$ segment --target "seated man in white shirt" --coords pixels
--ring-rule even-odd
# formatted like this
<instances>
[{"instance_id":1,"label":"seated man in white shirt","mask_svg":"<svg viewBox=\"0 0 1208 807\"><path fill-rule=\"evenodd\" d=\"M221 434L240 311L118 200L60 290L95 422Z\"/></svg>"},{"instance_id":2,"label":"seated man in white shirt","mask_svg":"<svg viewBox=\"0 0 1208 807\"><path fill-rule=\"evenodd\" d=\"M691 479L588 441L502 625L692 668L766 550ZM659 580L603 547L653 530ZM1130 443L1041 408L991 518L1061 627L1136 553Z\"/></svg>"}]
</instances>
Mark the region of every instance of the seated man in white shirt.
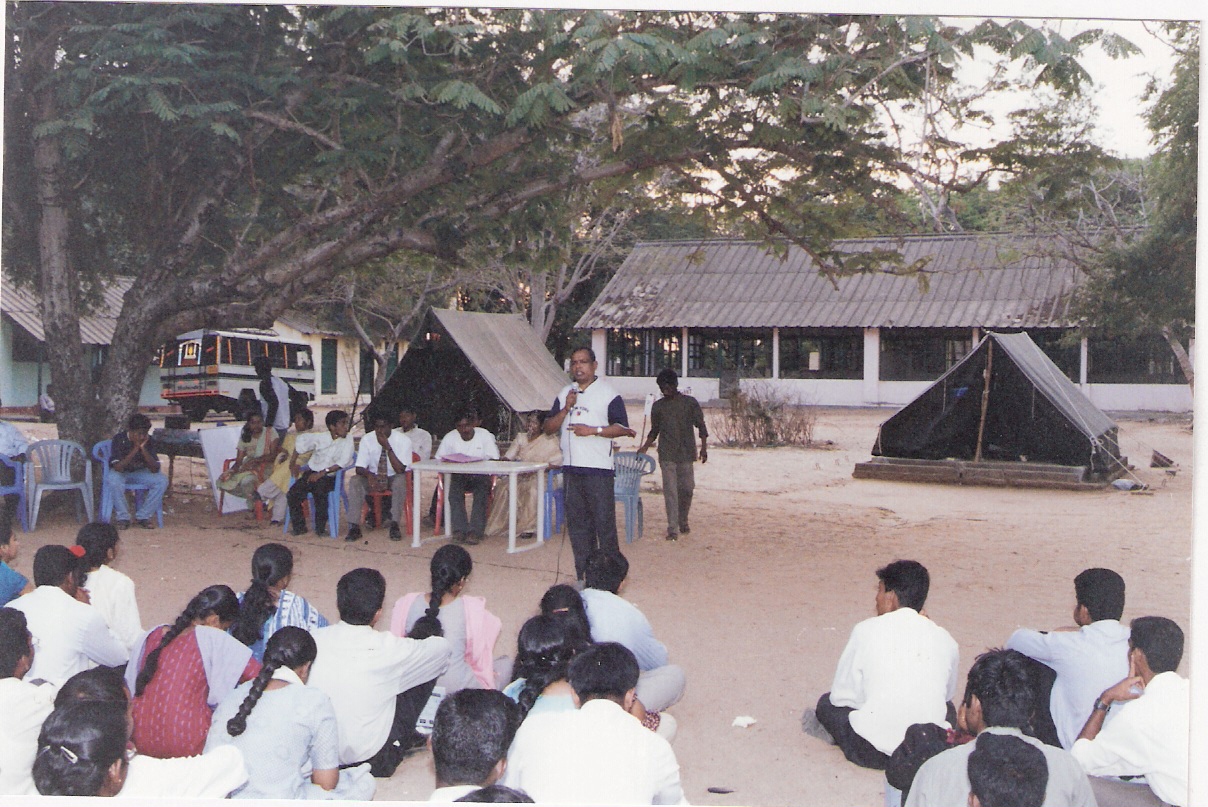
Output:
<instances>
[{"instance_id":1,"label":"seated man in white shirt","mask_svg":"<svg viewBox=\"0 0 1208 807\"><path fill-rule=\"evenodd\" d=\"M1079 763L1066 751L1024 734L1032 714L1034 701L1031 687L1028 659L1017 651L998 649L979 655L968 674L964 700L958 712L958 720L962 728L978 737L1012 737L1035 747L1042 755L1042 765L1047 772L1047 786L1041 788L1041 803L1047 807L1096 807L1090 784ZM925 762L919 769L910 787L906 801L907 807L947 807L967 804L971 790L968 768L975 744L970 742L945 750Z\"/></svg>"},{"instance_id":2,"label":"seated man in white shirt","mask_svg":"<svg viewBox=\"0 0 1208 807\"><path fill-rule=\"evenodd\" d=\"M315 535L327 534L328 504L328 494L334 489L336 475L340 469L348 466L353 460L353 442L348 436L350 426L348 413L337 409L326 414L326 432L304 433L297 436L295 447L298 454L312 453L305 467L288 491L287 499L293 536L306 534L306 524L301 506L309 494L314 494L315 524Z\"/></svg>"},{"instance_id":3,"label":"seated man in white shirt","mask_svg":"<svg viewBox=\"0 0 1208 807\"><path fill-rule=\"evenodd\" d=\"M1132 620L1128 654L1129 676L1104 691L1094 702L1090 716L1070 751L1089 775L1099 807L1122 805L1170 805L1185 807L1188 802L1189 723L1189 681L1176 673L1183 654L1184 634L1177 624L1165 617L1147 616ZM1143 782L1123 781L1114 777L1144 777ZM1105 726L1109 710L1113 713Z\"/></svg>"},{"instance_id":4,"label":"seated man in white shirt","mask_svg":"<svg viewBox=\"0 0 1208 807\"><path fill-rule=\"evenodd\" d=\"M24 614L12 608L1 608L0 613L0 715L4 716L0 724L0 797L36 793L31 772L37 749L37 738L42 724L54 707L55 686L44 683L40 685L24 680L33 663L35 652Z\"/></svg>"},{"instance_id":5,"label":"seated man in white shirt","mask_svg":"<svg viewBox=\"0 0 1208 807\"><path fill-rule=\"evenodd\" d=\"M448 641L439 635L419 640L399 637L373 628L381 617L386 587L384 576L376 569L358 568L343 575L336 586L340 622L313 631L318 653L310 672L308 683L329 695L336 713L342 768L369 761L374 777L390 777L404 758L427 742L414 727L431 694L437 677L447 669L450 649Z\"/></svg>"},{"instance_id":6,"label":"seated man in white shirt","mask_svg":"<svg viewBox=\"0 0 1208 807\"><path fill-rule=\"evenodd\" d=\"M373 417L372 431L362 438L357 455L354 475L348 486L349 503L348 508L349 530L345 540L351 543L362 538L361 520L367 493L387 491L391 493L390 520L388 524L388 536L391 541L402 541L400 525L407 489L407 472L412 462L412 447L410 439L396 430L392 431L389 420L383 414Z\"/></svg>"},{"instance_id":7,"label":"seated man in white shirt","mask_svg":"<svg viewBox=\"0 0 1208 807\"><path fill-rule=\"evenodd\" d=\"M969 756L967 770L971 791L968 803L969 807L1041 807L1044 800L1048 779L1048 770L1044 755L1040 749L1016 737L985 734L976 739L976 747Z\"/></svg>"},{"instance_id":8,"label":"seated man in white shirt","mask_svg":"<svg viewBox=\"0 0 1208 807\"><path fill-rule=\"evenodd\" d=\"M1015 630L1005 645L1034 660L1034 690L1036 699L1035 736L1044 741L1067 749L1071 748L1088 717L1095 697L1127 674L1127 646L1129 630L1119 622L1125 603L1125 585L1121 575L1109 569L1093 568L1082 571L1074 580L1076 602L1073 614L1076 628L1062 628L1049 632L1026 629Z\"/></svg>"},{"instance_id":9,"label":"seated man in white shirt","mask_svg":"<svg viewBox=\"0 0 1208 807\"><path fill-rule=\"evenodd\" d=\"M666 740L646 728L629 711L633 705L639 670L633 654L620 644L608 642L594 645L576 655L569 667L568 679L581 708L532 714L522 723L510 750L502 784L526 791L537 803L630 805L637 804L686 804L675 754Z\"/></svg>"},{"instance_id":10,"label":"seated man in white shirt","mask_svg":"<svg viewBox=\"0 0 1208 807\"><path fill-rule=\"evenodd\" d=\"M35 590L11 602L9 606L24 613L37 648L32 667L28 675L30 681L43 679L59 687L74 674L99 665L114 666L125 664L129 656L127 648L111 631L100 612L85 601L88 595L79 588L79 557L66 547L58 545L45 545L36 552L33 563ZM77 548L82 556L84 548Z\"/></svg>"},{"instance_id":11,"label":"seated man in white shirt","mask_svg":"<svg viewBox=\"0 0 1208 807\"><path fill-rule=\"evenodd\" d=\"M485 531L487 512L487 501L491 486L491 476L485 475L453 473L446 493L451 507L450 519L454 542L470 545L480 544ZM479 426L478 414L471 411L461 415L456 423L456 428L444 436L436 452L436 459L443 459L451 454L486 460L496 460L500 457L495 436ZM473 493L472 511L467 521L465 499L467 493Z\"/></svg>"},{"instance_id":12,"label":"seated man in white shirt","mask_svg":"<svg viewBox=\"0 0 1208 807\"><path fill-rule=\"evenodd\" d=\"M929 590L929 575L925 567L913 560L898 560L877 570L876 616L857 623L840 658L830 692L821 695L815 711L807 710L801 721L806 732L837 744L848 760L863 767L884 770L894 749L900 744L908 727L915 723L935 723L948 727L955 714L949 701L956 693L958 646L949 633L921 613Z\"/></svg>"},{"instance_id":13,"label":"seated man in white shirt","mask_svg":"<svg viewBox=\"0 0 1208 807\"><path fill-rule=\"evenodd\" d=\"M515 702L498 690L472 689L461 690L443 699L437 709L429 743L433 754L436 788L428 801L435 802L451 802L481 788L490 786L500 779L506 767L506 755L520 723L519 709Z\"/></svg>"},{"instance_id":14,"label":"seated man in white shirt","mask_svg":"<svg viewBox=\"0 0 1208 807\"><path fill-rule=\"evenodd\" d=\"M588 554L585 564L585 587L581 594L590 625L592 639L597 642L618 642L630 650L637 659L641 671L637 687L637 698L648 711L661 711L677 703L683 696L686 686L686 675L679 665L669 664L668 648L654 637L652 626L639 609L618 595L628 576L629 566L627 559L619 552L597 549Z\"/></svg>"},{"instance_id":15,"label":"seated man in white shirt","mask_svg":"<svg viewBox=\"0 0 1208 807\"><path fill-rule=\"evenodd\" d=\"M418 454L421 460L431 459L432 453L432 435L417 425L417 413L411 404L403 403L398 416L399 425L395 432L405 435L411 442L414 453Z\"/></svg>"}]
</instances>

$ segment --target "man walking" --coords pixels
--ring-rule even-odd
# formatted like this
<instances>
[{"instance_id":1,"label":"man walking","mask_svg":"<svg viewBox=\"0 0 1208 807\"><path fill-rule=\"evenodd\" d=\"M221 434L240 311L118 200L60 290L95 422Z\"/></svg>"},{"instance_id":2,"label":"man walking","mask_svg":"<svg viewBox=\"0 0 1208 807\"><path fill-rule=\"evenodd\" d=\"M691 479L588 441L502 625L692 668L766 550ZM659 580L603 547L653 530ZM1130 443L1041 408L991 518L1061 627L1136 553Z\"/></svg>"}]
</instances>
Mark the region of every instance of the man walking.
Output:
<instances>
[{"instance_id":1,"label":"man walking","mask_svg":"<svg viewBox=\"0 0 1208 807\"><path fill-rule=\"evenodd\" d=\"M589 348L581 348L572 352L570 373L574 381L559 394L543 427L545 433L552 434L560 429L563 460L565 507L577 578L582 582L588 553L597 548L614 552L619 551L614 502L613 438L636 435L629 427L624 402L614 388L596 377L598 365L594 352Z\"/></svg>"},{"instance_id":2,"label":"man walking","mask_svg":"<svg viewBox=\"0 0 1208 807\"><path fill-rule=\"evenodd\" d=\"M701 408L697 400L678 391L678 375L669 367L658 374L656 381L663 398L653 404L651 412L651 431L637 453L645 454L658 438L658 456L661 469L663 493L667 517L666 540L675 541L680 533L687 534L689 530L688 516L692 501L694 488L694 463L697 457L693 428L698 432L700 441L700 462L707 463L707 430Z\"/></svg>"},{"instance_id":3,"label":"man walking","mask_svg":"<svg viewBox=\"0 0 1208 807\"><path fill-rule=\"evenodd\" d=\"M256 375L260 379L259 392L261 411L266 427L273 428L276 432L278 441L283 439L291 421L290 417L289 386L284 380L272 375L272 361L266 356L256 356L252 362Z\"/></svg>"}]
</instances>

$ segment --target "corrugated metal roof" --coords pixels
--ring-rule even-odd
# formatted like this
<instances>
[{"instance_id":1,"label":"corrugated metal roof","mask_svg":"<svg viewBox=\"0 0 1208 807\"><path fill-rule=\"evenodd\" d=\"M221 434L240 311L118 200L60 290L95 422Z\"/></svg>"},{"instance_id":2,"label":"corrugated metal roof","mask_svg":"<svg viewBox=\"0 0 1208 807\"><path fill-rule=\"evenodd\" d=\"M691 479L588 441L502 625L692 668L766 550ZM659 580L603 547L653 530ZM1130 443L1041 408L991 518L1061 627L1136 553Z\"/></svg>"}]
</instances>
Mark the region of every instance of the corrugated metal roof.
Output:
<instances>
[{"instance_id":1,"label":"corrugated metal roof","mask_svg":"<svg viewBox=\"0 0 1208 807\"><path fill-rule=\"evenodd\" d=\"M133 283L133 278L119 277L102 286L102 298L96 309L80 317L81 342L87 345L109 345L112 341L123 297ZM0 311L39 341L46 340L42 319L40 294L31 287L14 283L8 277L0 277Z\"/></svg>"},{"instance_id":2,"label":"corrugated metal roof","mask_svg":"<svg viewBox=\"0 0 1208 807\"><path fill-rule=\"evenodd\" d=\"M995 328L1066 327L1074 324L1070 311L1072 296L1081 276L1071 263L1037 256L1030 237L996 234L879 237L836 241L835 250L858 253L875 249L899 251L906 265L926 261L920 276L877 272L832 279L820 272L806 251L791 245L782 260L761 242L721 240L644 242L637 244L607 286L577 323L578 328L734 327L973 327Z\"/></svg>"},{"instance_id":3,"label":"corrugated metal roof","mask_svg":"<svg viewBox=\"0 0 1208 807\"><path fill-rule=\"evenodd\" d=\"M519 315L481 313L434 309L433 314L498 396L517 412L548 409L559 393L569 380L528 322Z\"/></svg>"}]
</instances>

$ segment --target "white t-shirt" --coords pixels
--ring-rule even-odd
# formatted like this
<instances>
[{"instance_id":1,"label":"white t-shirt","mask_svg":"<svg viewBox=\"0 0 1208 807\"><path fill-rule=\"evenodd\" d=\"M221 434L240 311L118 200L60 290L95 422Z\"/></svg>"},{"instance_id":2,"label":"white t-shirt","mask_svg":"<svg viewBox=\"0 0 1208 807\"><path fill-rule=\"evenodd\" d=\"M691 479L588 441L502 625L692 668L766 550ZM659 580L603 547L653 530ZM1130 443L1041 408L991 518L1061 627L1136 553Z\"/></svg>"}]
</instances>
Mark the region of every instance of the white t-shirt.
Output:
<instances>
[{"instance_id":1,"label":"white t-shirt","mask_svg":"<svg viewBox=\"0 0 1208 807\"><path fill-rule=\"evenodd\" d=\"M432 455L432 437L429 432L416 426L408 431L403 431L401 427L394 430L394 433L406 435L411 441L413 452L419 455L421 461L430 459Z\"/></svg>"},{"instance_id":2,"label":"white t-shirt","mask_svg":"<svg viewBox=\"0 0 1208 807\"><path fill-rule=\"evenodd\" d=\"M273 375L271 381L272 388L277 398L278 405L273 424L265 424L271 428L281 430L288 429L291 423L289 415L290 406L289 399L289 388L285 381ZM268 403L261 398L261 415L267 420Z\"/></svg>"},{"instance_id":3,"label":"white t-shirt","mask_svg":"<svg viewBox=\"0 0 1208 807\"><path fill-rule=\"evenodd\" d=\"M606 427L614 423L629 426L623 401L613 387L601 379L597 378L581 391L576 383L569 384L559 394L551 413L555 414L565 407L567 396L572 389L577 392L575 405L567 414L561 426L561 446L564 468L573 469L577 468L613 471L613 439L593 434L581 437L574 434L572 426L581 424L593 427Z\"/></svg>"},{"instance_id":4,"label":"white t-shirt","mask_svg":"<svg viewBox=\"0 0 1208 807\"><path fill-rule=\"evenodd\" d=\"M129 650L142 635L143 629L135 595L135 586L131 578L107 565L103 565L88 573L85 588L89 591L91 605L99 611L113 633Z\"/></svg>"},{"instance_id":5,"label":"white t-shirt","mask_svg":"<svg viewBox=\"0 0 1208 807\"><path fill-rule=\"evenodd\" d=\"M459 432L455 429L444 436L436 452L436 458L440 459L452 454L460 454L486 460L500 459L495 436L488 431L480 427L476 427L470 441L463 440Z\"/></svg>"},{"instance_id":6,"label":"white t-shirt","mask_svg":"<svg viewBox=\"0 0 1208 807\"><path fill-rule=\"evenodd\" d=\"M58 587L43 585L7 605L25 613L29 630L38 642L33 665L25 678L32 681L40 678L59 686L76 673L101 665L114 666L126 664L130 652L111 631L100 612L92 606L76 600Z\"/></svg>"}]
</instances>

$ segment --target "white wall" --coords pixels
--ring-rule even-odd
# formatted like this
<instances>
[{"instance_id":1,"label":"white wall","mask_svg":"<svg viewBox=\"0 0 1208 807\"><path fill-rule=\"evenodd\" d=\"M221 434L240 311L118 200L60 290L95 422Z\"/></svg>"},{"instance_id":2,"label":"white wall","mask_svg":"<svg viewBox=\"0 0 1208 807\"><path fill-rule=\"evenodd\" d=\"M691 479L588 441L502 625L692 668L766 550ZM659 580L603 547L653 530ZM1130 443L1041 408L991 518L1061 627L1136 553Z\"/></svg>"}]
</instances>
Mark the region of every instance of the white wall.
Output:
<instances>
[{"instance_id":1,"label":"white wall","mask_svg":"<svg viewBox=\"0 0 1208 807\"><path fill-rule=\"evenodd\" d=\"M315 395L314 404L318 406L351 406L355 398L360 378L360 340L354 337L339 336L317 333L304 333L280 322L276 322L273 327L281 338L288 341L302 342L310 345L315 368ZM322 394L322 341L331 338L337 339L337 370L336 374L337 388L335 394ZM367 400L367 396L362 396L362 405Z\"/></svg>"},{"instance_id":2,"label":"white wall","mask_svg":"<svg viewBox=\"0 0 1208 807\"><path fill-rule=\"evenodd\" d=\"M1154 411L1187 412L1192 411L1192 394L1189 386L1181 384L1155 384L1151 385L1135 384L1088 384L1082 391L1099 409L1111 411Z\"/></svg>"}]
</instances>

